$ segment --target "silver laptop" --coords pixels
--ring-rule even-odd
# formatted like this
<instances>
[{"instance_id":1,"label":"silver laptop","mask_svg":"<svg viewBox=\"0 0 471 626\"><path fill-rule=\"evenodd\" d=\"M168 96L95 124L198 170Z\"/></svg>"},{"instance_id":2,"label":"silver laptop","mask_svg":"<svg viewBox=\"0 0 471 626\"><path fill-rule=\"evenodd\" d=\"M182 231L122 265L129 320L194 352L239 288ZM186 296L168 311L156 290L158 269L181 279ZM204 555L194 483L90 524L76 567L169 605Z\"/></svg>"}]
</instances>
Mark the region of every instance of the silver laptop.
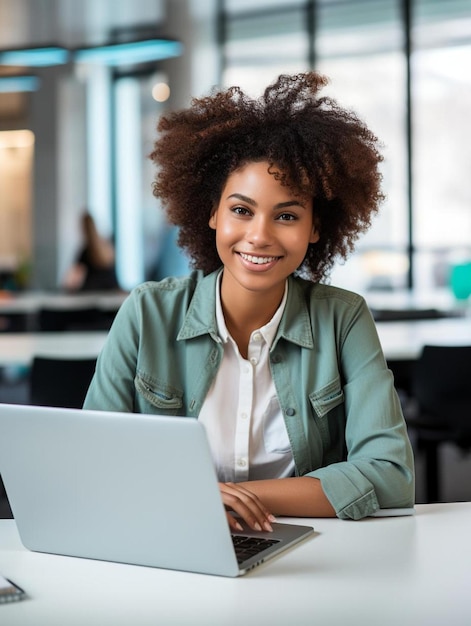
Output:
<instances>
[{"instance_id":1,"label":"silver laptop","mask_svg":"<svg viewBox=\"0 0 471 626\"><path fill-rule=\"evenodd\" d=\"M313 533L313 527L275 523L273 533L246 530L235 535L230 533L204 428L196 419L17 405L0 404L0 471L22 542L26 548L35 551L226 576L241 575ZM246 558L236 555L235 544L255 541L262 552L256 553L257 546L249 546Z\"/></svg>"}]
</instances>

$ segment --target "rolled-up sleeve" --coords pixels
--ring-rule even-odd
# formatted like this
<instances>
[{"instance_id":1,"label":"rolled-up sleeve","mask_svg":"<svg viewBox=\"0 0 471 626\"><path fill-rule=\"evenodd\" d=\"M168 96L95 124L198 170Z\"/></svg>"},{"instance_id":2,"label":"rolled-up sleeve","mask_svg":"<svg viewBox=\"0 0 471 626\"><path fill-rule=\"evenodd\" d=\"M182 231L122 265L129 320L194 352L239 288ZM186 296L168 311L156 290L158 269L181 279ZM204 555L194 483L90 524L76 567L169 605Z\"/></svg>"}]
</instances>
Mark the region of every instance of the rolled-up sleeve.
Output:
<instances>
[{"instance_id":1,"label":"rolled-up sleeve","mask_svg":"<svg viewBox=\"0 0 471 626\"><path fill-rule=\"evenodd\" d=\"M321 480L324 492L341 519L358 519L370 515L380 508L413 507L415 494L414 464L413 455L401 406L394 385L393 375L387 367L372 317L364 301L360 301L349 323L344 326L339 344L340 367L343 379L343 390L345 405L345 441L347 452L347 460L327 465L308 474Z\"/></svg>"}]
</instances>

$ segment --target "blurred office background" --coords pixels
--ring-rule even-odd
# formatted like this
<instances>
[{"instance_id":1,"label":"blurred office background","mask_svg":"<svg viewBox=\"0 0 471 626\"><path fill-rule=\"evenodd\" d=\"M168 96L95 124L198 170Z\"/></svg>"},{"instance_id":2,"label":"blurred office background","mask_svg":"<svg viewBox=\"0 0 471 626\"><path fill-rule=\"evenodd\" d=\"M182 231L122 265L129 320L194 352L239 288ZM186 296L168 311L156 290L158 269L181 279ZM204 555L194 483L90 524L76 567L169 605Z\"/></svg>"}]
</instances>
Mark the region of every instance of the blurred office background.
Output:
<instances>
[{"instance_id":1,"label":"blurred office background","mask_svg":"<svg viewBox=\"0 0 471 626\"><path fill-rule=\"evenodd\" d=\"M79 219L84 206L91 212L101 233L115 241L119 282L126 291L145 280L188 271L188 261L175 245L176 231L167 227L152 192L153 166L147 157L156 137L156 123L162 112L188 106L192 97L203 95L216 86L239 85L255 96L281 73L318 69L331 79L324 92L358 113L382 140L385 204L348 262L335 268L331 282L370 295L427 294L427 304L469 305L466 289L457 299L451 288L452 270L471 262L471 3L465 0L221 0L0 0L0 290L10 281L14 289L58 290L81 245ZM455 448L445 449L448 467L443 490L447 499L468 499L471 465ZM133 59L132 47L122 58L104 58L110 47L144 40L168 43L150 58ZM29 59L14 59L6 53L15 48L56 48L60 58L37 65Z\"/></svg>"},{"instance_id":2,"label":"blurred office background","mask_svg":"<svg viewBox=\"0 0 471 626\"><path fill-rule=\"evenodd\" d=\"M84 206L92 212L101 231L116 241L119 281L126 290L146 279L186 271L186 260L174 252L175 232L168 233L150 188L155 171L147 158L155 138L157 117L164 111L188 105L190 98L207 92L215 85L240 85L255 95L281 72L298 72L314 67L327 75L331 82L325 92L357 111L384 143L384 188L387 198L381 212L347 264L335 270L332 281L358 290L410 288L433 291L448 286L451 266L471 259L471 123L471 4L466 0L257 0L85 0L0 0L0 49L55 45L71 50L154 37L172 38L181 45L171 58L138 63L127 57L113 65L70 55L64 63L41 66L11 65L0 58L0 271L17 270L21 284L48 289L57 289L79 246L78 217ZM37 81L20 93L5 80L25 73Z\"/></svg>"}]
</instances>

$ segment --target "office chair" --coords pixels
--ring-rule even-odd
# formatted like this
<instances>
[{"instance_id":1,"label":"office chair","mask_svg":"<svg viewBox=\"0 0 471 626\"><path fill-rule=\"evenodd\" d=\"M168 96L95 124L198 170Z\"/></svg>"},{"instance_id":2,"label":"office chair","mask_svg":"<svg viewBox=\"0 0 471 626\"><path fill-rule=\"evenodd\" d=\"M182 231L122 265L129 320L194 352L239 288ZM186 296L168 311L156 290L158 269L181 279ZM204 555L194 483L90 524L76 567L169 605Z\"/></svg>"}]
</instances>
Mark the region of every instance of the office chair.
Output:
<instances>
[{"instance_id":1,"label":"office chair","mask_svg":"<svg viewBox=\"0 0 471 626\"><path fill-rule=\"evenodd\" d=\"M30 404L36 405L72 408L81 408L83 404L89 385L95 370L96 358L75 359L53 358L36 356L33 360L30 372Z\"/></svg>"},{"instance_id":2,"label":"office chair","mask_svg":"<svg viewBox=\"0 0 471 626\"><path fill-rule=\"evenodd\" d=\"M423 455L425 466L426 497L428 502L440 501L440 482L442 471L439 461L440 446L444 443L451 443L466 453L471 450L471 388L470 384L471 362L471 346L437 346L425 345L413 370L411 386L413 401L412 411L405 411L408 428L415 434L417 451Z\"/></svg>"},{"instance_id":3,"label":"office chair","mask_svg":"<svg viewBox=\"0 0 471 626\"><path fill-rule=\"evenodd\" d=\"M39 331L75 331L98 330L109 330L114 317L114 315L94 307L79 309L55 309L43 308L39 311L37 325Z\"/></svg>"},{"instance_id":4,"label":"office chair","mask_svg":"<svg viewBox=\"0 0 471 626\"><path fill-rule=\"evenodd\" d=\"M438 319L454 316L453 314L447 311L443 311L433 308L405 308L399 309L371 308L371 312L375 321L384 321L391 322Z\"/></svg>"}]
</instances>

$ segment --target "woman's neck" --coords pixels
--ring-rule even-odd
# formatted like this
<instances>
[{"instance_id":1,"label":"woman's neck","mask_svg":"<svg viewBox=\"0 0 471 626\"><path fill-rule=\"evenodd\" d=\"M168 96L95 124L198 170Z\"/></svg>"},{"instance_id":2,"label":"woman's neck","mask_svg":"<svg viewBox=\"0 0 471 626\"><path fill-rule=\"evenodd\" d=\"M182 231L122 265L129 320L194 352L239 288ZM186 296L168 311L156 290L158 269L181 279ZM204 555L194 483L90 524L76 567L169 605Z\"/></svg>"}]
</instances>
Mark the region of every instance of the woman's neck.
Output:
<instances>
[{"instance_id":1,"label":"woman's neck","mask_svg":"<svg viewBox=\"0 0 471 626\"><path fill-rule=\"evenodd\" d=\"M280 290L269 293L241 291L233 288L224 290L224 281L221 283L221 304L227 330L236 343L243 358L247 358L249 340L253 331L262 327L270 321L279 307L284 295L284 284Z\"/></svg>"}]
</instances>

